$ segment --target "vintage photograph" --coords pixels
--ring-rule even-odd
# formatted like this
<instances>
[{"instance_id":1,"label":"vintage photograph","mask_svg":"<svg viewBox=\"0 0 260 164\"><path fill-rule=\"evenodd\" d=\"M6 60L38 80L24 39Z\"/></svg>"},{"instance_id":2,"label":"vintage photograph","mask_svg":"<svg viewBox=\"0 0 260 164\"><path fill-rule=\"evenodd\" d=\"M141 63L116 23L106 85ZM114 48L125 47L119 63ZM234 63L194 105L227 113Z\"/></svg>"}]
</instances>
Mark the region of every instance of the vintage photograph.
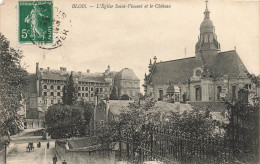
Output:
<instances>
[{"instance_id":1,"label":"vintage photograph","mask_svg":"<svg viewBox=\"0 0 260 164\"><path fill-rule=\"evenodd\" d=\"M259 105L260 83L260 3L256 0L184 0L106 0L0 0L0 163L9 164L175 164L259 164Z\"/></svg>"}]
</instances>

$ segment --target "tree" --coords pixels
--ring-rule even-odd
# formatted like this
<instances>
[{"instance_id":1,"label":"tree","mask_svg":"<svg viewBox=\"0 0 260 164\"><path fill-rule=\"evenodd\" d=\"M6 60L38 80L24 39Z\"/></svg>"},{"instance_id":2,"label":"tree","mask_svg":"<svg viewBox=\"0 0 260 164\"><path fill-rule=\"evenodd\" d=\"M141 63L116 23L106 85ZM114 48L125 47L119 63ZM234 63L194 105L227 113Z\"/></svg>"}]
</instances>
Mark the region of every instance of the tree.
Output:
<instances>
[{"instance_id":1,"label":"tree","mask_svg":"<svg viewBox=\"0 0 260 164\"><path fill-rule=\"evenodd\" d=\"M0 99L0 130L1 136L5 135L9 135L15 133L16 129L21 129L23 122L21 116L17 112L22 105L21 102L23 91L23 86L26 82L26 78L27 74L26 70L21 66L22 52L9 47L9 42L0 32L0 94L1 92Z\"/></svg>"},{"instance_id":2,"label":"tree","mask_svg":"<svg viewBox=\"0 0 260 164\"><path fill-rule=\"evenodd\" d=\"M73 75L71 72L71 76L70 74L68 81L67 79L66 84L63 89L63 95L62 100L64 105L73 105L77 100L77 91L78 93L76 86L74 82Z\"/></svg>"},{"instance_id":3,"label":"tree","mask_svg":"<svg viewBox=\"0 0 260 164\"><path fill-rule=\"evenodd\" d=\"M116 91L116 88L114 87L113 86L112 91L110 95L110 100L117 100L118 98Z\"/></svg>"},{"instance_id":4,"label":"tree","mask_svg":"<svg viewBox=\"0 0 260 164\"><path fill-rule=\"evenodd\" d=\"M92 117L94 107L93 104L86 103L82 102L77 102L76 104L70 105L55 104L55 105L49 107L47 112L45 116L45 124L47 128L47 132L54 138L61 138L74 136L79 135L83 135L86 133L86 129L87 125L89 125L91 117Z\"/></svg>"}]
</instances>

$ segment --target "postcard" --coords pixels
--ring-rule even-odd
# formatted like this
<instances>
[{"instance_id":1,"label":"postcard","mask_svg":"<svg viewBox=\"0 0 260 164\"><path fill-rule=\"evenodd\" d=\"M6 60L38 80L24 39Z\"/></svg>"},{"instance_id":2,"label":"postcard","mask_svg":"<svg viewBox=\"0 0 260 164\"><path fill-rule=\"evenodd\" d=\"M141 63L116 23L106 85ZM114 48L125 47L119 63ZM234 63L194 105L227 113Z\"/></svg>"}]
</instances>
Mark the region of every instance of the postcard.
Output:
<instances>
[{"instance_id":1,"label":"postcard","mask_svg":"<svg viewBox=\"0 0 260 164\"><path fill-rule=\"evenodd\" d=\"M0 43L1 67L0 124L1 130L0 163L63 163L145 163L227 163L237 161L244 163L255 163L258 158L257 152L259 140L258 120L260 68L260 12L259 1L225 0L220 1L212 0L151 0L0 0Z\"/></svg>"}]
</instances>

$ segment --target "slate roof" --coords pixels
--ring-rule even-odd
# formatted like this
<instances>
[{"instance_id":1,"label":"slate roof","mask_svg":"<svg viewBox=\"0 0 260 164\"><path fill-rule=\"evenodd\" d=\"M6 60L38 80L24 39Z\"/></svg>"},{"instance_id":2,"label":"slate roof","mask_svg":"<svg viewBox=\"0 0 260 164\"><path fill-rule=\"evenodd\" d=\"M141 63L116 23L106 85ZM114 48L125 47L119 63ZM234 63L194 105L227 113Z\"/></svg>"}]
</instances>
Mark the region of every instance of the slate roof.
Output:
<instances>
[{"instance_id":1,"label":"slate roof","mask_svg":"<svg viewBox=\"0 0 260 164\"><path fill-rule=\"evenodd\" d=\"M189 111L193 110L193 109L190 104L174 103L170 103L162 101L157 101L155 104L155 105L152 112L154 111L154 112L158 111L166 113L175 112L179 112L180 114L184 112L185 111Z\"/></svg>"},{"instance_id":2,"label":"slate roof","mask_svg":"<svg viewBox=\"0 0 260 164\"><path fill-rule=\"evenodd\" d=\"M189 57L191 58L187 58L174 60L163 62L156 63L153 71L151 77L147 77L150 78L151 82L158 84L164 84L168 85L170 81L176 84L179 83L187 82L190 77L192 76L193 72L193 70L196 66L196 58L194 57Z\"/></svg>"},{"instance_id":3,"label":"slate roof","mask_svg":"<svg viewBox=\"0 0 260 164\"><path fill-rule=\"evenodd\" d=\"M170 81L171 82L175 84L182 83L186 83L193 75L193 69L197 67L199 65L196 61L196 57L189 57L191 58L186 58L174 60L163 62L156 63L153 67L152 73L147 76L148 81L148 85L150 83L165 85L168 85ZM208 68L211 74L216 77L221 77L224 75L230 75L230 77L236 77L240 76L245 77L246 75L247 69L243 63L235 50L230 51L222 52L221 52L208 58L205 64L206 68Z\"/></svg>"},{"instance_id":4,"label":"slate roof","mask_svg":"<svg viewBox=\"0 0 260 164\"><path fill-rule=\"evenodd\" d=\"M133 71L134 70L127 68L122 69L117 75L116 78L122 80L139 80L139 79Z\"/></svg>"},{"instance_id":5,"label":"slate roof","mask_svg":"<svg viewBox=\"0 0 260 164\"><path fill-rule=\"evenodd\" d=\"M62 74L60 70L49 70L49 74L47 69L43 69L41 72L41 75L42 79L60 80L61 80L65 81L67 78L71 73L72 72L64 71L63 70ZM78 81L89 82L98 82L107 83L107 82L104 78L103 74L101 73L81 73L81 75L80 76L76 71L74 77L78 77L79 78Z\"/></svg>"},{"instance_id":6,"label":"slate roof","mask_svg":"<svg viewBox=\"0 0 260 164\"><path fill-rule=\"evenodd\" d=\"M122 111L127 109L129 106L129 104L134 102L135 101L123 100L109 100L109 106L110 112L111 112L116 115L119 115Z\"/></svg>"},{"instance_id":7,"label":"slate roof","mask_svg":"<svg viewBox=\"0 0 260 164\"><path fill-rule=\"evenodd\" d=\"M218 53L217 57L216 55L215 63L213 69L215 76L220 77L218 76L222 76L226 74L230 75L232 77L242 76L246 76L247 69L241 60L239 56L235 50L231 50L233 51L229 51Z\"/></svg>"}]
</instances>

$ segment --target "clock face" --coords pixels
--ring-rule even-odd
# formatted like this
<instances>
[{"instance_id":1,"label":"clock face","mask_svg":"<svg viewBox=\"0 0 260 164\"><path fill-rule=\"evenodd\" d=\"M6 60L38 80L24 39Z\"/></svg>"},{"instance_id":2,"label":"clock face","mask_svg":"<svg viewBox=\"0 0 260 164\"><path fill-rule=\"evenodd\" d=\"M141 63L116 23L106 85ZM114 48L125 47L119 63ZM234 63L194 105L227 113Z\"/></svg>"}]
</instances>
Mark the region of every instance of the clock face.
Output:
<instances>
[{"instance_id":1,"label":"clock face","mask_svg":"<svg viewBox=\"0 0 260 164\"><path fill-rule=\"evenodd\" d=\"M196 72L196 76L200 76L201 74L201 70L197 70Z\"/></svg>"}]
</instances>

